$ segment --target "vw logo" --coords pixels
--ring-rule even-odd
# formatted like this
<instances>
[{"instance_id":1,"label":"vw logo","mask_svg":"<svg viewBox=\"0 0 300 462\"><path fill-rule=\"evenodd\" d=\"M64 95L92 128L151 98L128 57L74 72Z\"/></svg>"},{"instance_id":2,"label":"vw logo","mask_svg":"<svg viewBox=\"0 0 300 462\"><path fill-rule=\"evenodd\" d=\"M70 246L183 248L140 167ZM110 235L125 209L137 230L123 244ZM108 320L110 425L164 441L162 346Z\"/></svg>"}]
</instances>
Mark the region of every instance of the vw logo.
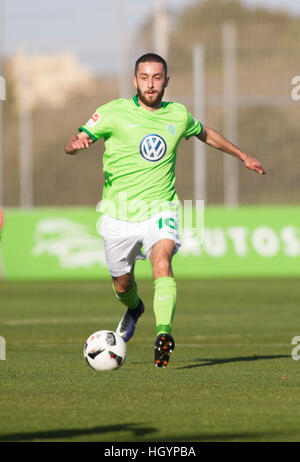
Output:
<instances>
[{"instance_id":1,"label":"vw logo","mask_svg":"<svg viewBox=\"0 0 300 462\"><path fill-rule=\"evenodd\" d=\"M155 162L160 160L166 153L167 147L165 140L160 136L156 134L149 134L142 139L139 147L141 156L148 161Z\"/></svg>"}]
</instances>

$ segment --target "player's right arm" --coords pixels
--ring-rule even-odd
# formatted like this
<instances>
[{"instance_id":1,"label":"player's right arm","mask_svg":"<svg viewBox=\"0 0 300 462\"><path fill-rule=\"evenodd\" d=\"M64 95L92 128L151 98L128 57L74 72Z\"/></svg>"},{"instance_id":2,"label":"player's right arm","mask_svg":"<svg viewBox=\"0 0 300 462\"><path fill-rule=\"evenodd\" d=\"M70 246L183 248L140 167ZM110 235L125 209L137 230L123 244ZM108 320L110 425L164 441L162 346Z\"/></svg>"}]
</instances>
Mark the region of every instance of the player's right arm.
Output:
<instances>
[{"instance_id":1,"label":"player's right arm","mask_svg":"<svg viewBox=\"0 0 300 462\"><path fill-rule=\"evenodd\" d=\"M114 101L111 102L99 107L92 115L88 121L79 128L79 133L71 136L67 142L64 149L67 154L76 154L80 150L87 149L94 142L104 137L107 139L111 134L113 130L114 122Z\"/></svg>"},{"instance_id":2,"label":"player's right arm","mask_svg":"<svg viewBox=\"0 0 300 462\"><path fill-rule=\"evenodd\" d=\"M65 152L68 154L75 154L80 150L86 149L90 146L93 141L86 132L83 131L78 134L75 134L70 137L67 142L64 148Z\"/></svg>"}]
</instances>

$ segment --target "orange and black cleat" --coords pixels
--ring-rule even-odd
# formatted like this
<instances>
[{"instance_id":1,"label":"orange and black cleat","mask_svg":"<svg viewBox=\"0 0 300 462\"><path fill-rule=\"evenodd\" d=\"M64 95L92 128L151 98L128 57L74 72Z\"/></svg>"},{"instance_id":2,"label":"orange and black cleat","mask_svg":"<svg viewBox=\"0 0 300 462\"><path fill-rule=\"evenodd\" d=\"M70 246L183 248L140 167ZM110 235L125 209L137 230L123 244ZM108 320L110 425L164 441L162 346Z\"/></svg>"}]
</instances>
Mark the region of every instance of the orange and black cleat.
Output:
<instances>
[{"instance_id":1,"label":"orange and black cleat","mask_svg":"<svg viewBox=\"0 0 300 462\"><path fill-rule=\"evenodd\" d=\"M157 367L161 367L165 368L167 366L170 356L173 351L175 347L175 342L173 338L170 334L163 334L165 333L158 335L155 342L154 357L155 366Z\"/></svg>"}]
</instances>

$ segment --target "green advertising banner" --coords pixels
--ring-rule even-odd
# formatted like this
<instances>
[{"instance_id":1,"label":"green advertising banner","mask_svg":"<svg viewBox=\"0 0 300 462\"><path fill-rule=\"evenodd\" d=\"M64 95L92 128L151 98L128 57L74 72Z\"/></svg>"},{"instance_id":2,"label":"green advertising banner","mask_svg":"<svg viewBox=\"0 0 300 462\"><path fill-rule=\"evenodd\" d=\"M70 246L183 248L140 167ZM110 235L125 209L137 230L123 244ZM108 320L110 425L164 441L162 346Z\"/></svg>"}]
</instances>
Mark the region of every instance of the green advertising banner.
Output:
<instances>
[{"instance_id":1,"label":"green advertising banner","mask_svg":"<svg viewBox=\"0 0 300 462\"><path fill-rule=\"evenodd\" d=\"M300 207L285 206L279 207L258 207L247 206L231 209L221 207L205 207L197 224L186 218L179 232L182 245L173 261L173 268L176 277L183 278L246 277L264 277L300 276ZM1 253L3 278L7 280L23 280L86 279L108 278L109 274L106 266L103 242L97 231L100 215L92 208L37 208L32 210L4 209L5 221L1 237ZM142 278L152 277L149 260L136 262L136 276Z\"/></svg>"}]
</instances>

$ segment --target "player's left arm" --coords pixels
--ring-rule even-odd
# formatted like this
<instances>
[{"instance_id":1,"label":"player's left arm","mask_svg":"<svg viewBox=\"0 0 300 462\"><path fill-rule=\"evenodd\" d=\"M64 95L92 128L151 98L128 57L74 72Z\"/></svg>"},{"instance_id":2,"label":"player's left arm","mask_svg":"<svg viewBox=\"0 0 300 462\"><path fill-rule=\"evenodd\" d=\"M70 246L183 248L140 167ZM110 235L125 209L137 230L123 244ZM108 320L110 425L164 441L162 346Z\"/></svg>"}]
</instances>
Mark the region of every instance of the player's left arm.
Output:
<instances>
[{"instance_id":1,"label":"player's left arm","mask_svg":"<svg viewBox=\"0 0 300 462\"><path fill-rule=\"evenodd\" d=\"M243 161L246 167L258 173L262 174L266 173L262 166L261 162L255 158L247 154L228 140L221 134L214 129L203 125L203 131L196 137L200 140L211 146L224 152L234 156Z\"/></svg>"}]
</instances>

